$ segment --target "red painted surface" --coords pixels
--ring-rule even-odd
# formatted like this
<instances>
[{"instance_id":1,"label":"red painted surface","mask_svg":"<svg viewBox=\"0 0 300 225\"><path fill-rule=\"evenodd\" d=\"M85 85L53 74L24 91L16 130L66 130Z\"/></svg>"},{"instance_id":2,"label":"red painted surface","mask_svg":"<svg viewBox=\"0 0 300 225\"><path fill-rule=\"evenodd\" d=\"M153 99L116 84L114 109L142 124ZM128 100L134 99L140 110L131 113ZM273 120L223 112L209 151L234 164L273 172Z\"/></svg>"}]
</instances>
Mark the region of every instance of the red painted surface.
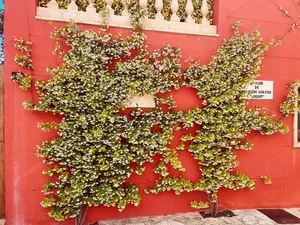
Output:
<instances>
[{"instance_id":1,"label":"red painted surface","mask_svg":"<svg viewBox=\"0 0 300 225\"><path fill-rule=\"evenodd\" d=\"M10 79L11 72L20 70L12 60L16 52L13 47L13 35L20 36L27 40L34 40L33 51L33 59L35 63L34 76L48 77L45 71L46 65L55 66L58 62L51 52L54 45L53 41L49 39L50 27L47 22L34 19L37 0L6 0L5 5L5 51L6 55L5 74L5 89L6 175L6 217L8 225L37 225L72 224L71 220L61 223L56 222L47 216L48 209L44 209L39 205L43 197L41 189L47 177L42 175L41 171L45 166L40 158L35 157L36 144L53 137L55 133L44 133L38 129L36 123L40 121L60 120L49 114L23 110L22 102L27 99L37 99L35 91L23 91L14 83ZM237 191L220 190L220 208L292 207L300 207L300 149L292 148L292 131L285 135L277 134L270 136L258 136L251 140L255 145L253 151L241 151L236 153L240 163L238 169L258 181L254 191L246 190ZM192 57L198 59L203 63L207 63L222 42L223 38L231 36L231 25L239 19L243 24L242 30L249 31L258 28L266 39L283 35L290 27L290 19L283 14L270 0L215 0L215 20L220 37L211 37L147 31L147 43L152 48L158 48L168 44L181 47L183 58ZM261 79L266 80L274 80L274 100L252 100L251 105L267 106L273 111L279 114L278 107L287 93L286 84L295 79L300 78L300 34L298 29L286 35L282 45L267 52ZM187 193L177 197L173 192L154 195L146 195L142 193L142 200L139 207L130 206L120 214L115 208L100 207L91 209L87 217L88 222L111 218L163 214L191 211L190 200L195 199L201 199L199 192ZM202 103L197 97L194 90L183 88L173 93L180 110L190 109ZM195 181L200 176L196 164L186 151L182 156L183 164L186 168L185 177ZM135 176L131 179L141 182L141 190L155 177L151 169L155 165L151 164L147 168L145 175L140 177ZM280 4L296 17L295 5L293 0L279 0ZM273 178L273 185L264 185L260 179L260 175L267 175ZM292 128L292 116L284 121ZM126 34L129 30L113 28L113 32L121 31ZM97 27L82 25L83 28L90 28L97 29ZM59 27L64 23L53 23Z\"/></svg>"}]
</instances>

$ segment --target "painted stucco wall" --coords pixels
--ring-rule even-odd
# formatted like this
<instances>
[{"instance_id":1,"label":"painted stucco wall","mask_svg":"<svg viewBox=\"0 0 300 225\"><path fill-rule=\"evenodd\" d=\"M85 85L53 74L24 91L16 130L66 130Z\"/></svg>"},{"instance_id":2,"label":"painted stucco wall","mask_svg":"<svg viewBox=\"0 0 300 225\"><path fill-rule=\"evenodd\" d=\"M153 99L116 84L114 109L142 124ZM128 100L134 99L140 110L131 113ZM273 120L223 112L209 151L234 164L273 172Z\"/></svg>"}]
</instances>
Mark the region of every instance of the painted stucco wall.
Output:
<instances>
[{"instance_id":1,"label":"painted stucco wall","mask_svg":"<svg viewBox=\"0 0 300 225\"><path fill-rule=\"evenodd\" d=\"M42 187L47 178L40 173L45 167L41 159L35 156L36 144L55 136L55 132L51 133L44 133L37 128L36 122L58 120L60 119L46 113L27 111L23 109L22 102L27 99L37 100L37 96L34 90L24 91L10 80L11 72L21 69L12 61L16 52L13 46L13 35L20 36L27 40L33 40L33 57L35 68L33 77L49 78L46 72L46 66L55 66L59 61L52 53L54 42L49 37L52 28L45 21L35 20L35 13L37 0L6 0L5 5L5 100L6 184L6 213L7 225L36 225L73 224L72 221L56 222L47 216L48 209L44 209L40 206L40 202L43 198ZM292 131L285 135L277 134L270 136L257 136L251 140L255 145L252 151L240 151L236 153L240 164L238 169L257 181L255 190L232 191L223 189L219 192L220 208L292 207L300 207L300 149L293 149ZM291 26L290 20L269 0L215 0L215 23L218 27L219 37L212 37L147 31L147 43L151 49L161 47L167 44L180 47L184 58L190 57L200 59L203 64L208 62L224 38L232 35L231 27L238 19L243 23L242 30L249 31L258 28L266 39L273 37L281 37ZM274 80L274 100L251 100L250 105L266 106L280 116L278 108L287 93L286 84L300 77L300 31L296 30L285 35L282 45L267 52L260 80ZM139 207L130 206L121 213L115 208L98 207L90 209L87 220L89 222L111 218L174 213L178 212L193 211L190 207L190 200L195 199L201 200L200 192L187 193L177 196L172 192L146 195L142 190L156 177L152 172L153 164L149 164L143 177L133 176L131 180L139 182L142 195L142 200ZM202 103L193 89L182 88L172 93L180 111L191 109ZM185 177L194 181L200 177L197 165L187 151L180 157L186 170ZM287 9L291 15L297 16L296 6L293 0L280 0L276 1ZM260 178L261 174L272 177L273 185L264 185ZM111 32L118 32L129 33L129 30L113 28ZM172 145L177 144L180 132L176 132ZM284 121L292 128L292 116ZM92 28L97 30L96 26L81 25L84 29ZM53 23L58 27L64 23Z\"/></svg>"}]
</instances>

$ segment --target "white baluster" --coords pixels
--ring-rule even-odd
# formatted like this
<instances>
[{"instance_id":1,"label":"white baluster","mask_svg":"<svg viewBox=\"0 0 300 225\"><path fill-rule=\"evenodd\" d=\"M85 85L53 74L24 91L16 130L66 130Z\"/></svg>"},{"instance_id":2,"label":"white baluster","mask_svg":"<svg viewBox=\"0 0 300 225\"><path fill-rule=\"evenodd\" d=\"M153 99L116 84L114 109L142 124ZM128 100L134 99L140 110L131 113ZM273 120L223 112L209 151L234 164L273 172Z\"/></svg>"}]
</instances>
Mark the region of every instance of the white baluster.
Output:
<instances>
[{"instance_id":1,"label":"white baluster","mask_svg":"<svg viewBox=\"0 0 300 225\"><path fill-rule=\"evenodd\" d=\"M96 9L94 5L95 1L96 0L88 0L89 4L86 9L86 12L92 13L96 13Z\"/></svg>"},{"instance_id":2,"label":"white baluster","mask_svg":"<svg viewBox=\"0 0 300 225\"><path fill-rule=\"evenodd\" d=\"M209 11L207 0L202 0L202 5L200 10L202 17L202 19L201 24L208 25L210 25L210 21L207 18Z\"/></svg>"},{"instance_id":3,"label":"white baluster","mask_svg":"<svg viewBox=\"0 0 300 225\"><path fill-rule=\"evenodd\" d=\"M107 5L107 9L109 10L109 14L112 15L114 15L114 12L111 6L112 6L113 2L113 0L105 0L105 1Z\"/></svg>"},{"instance_id":4,"label":"white baluster","mask_svg":"<svg viewBox=\"0 0 300 225\"><path fill-rule=\"evenodd\" d=\"M143 9L147 7L147 0L140 0L139 2L139 6L142 10Z\"/></svg>"},{"instance_id":5,"label":"white baluster","mask_svg":"<svg viewBox=\"0 0 300 225\"><path fill-rule=\"evenodd\" d=\"M180 21L180 19L177 15L177 12L179 8L178 0L172 0L171 3L171 10L172 12L171 21Z\"/></svg>"},{"instance_id":6,"label":"white baluster","mask_svg":"<svg viewBox=\"0 0 300 225\"><path fill-rule=\"evenodd\" d=\"M163 1L161 0L156 0L155 3L155 8L157 12L156 17L155 15L155 19L164 20L164 18L161 12L163 8Z\"/></svg>"},{"instance_id":7,"label":"white baluster","mask_svg":"<svg viewBox=\"0 0 300 225\"><path fill-rule=\"evenodd\" d=\"M71 2L68 6L67 9L70 10L74 11L78 11L78 7L75 2L75 0L71 0Z\"/></svg>"},{"instance_id":8,"label":"white baluster","mask_svg":"<svg viewBox=\"0 0 300 225\"><path fill-rule=\"evenodd\" d=\"M194 23L195 22L193 18L192 19L192 14L194 10L193 3L192 5L192 0L187 0L186 9L185 11L187 14L186 22L190 23Z\"/></svg>"},{"instance_id":9,"label":"white baluster","mask_svg":"<svg viewBox=\"0 0 300 225\"><path fill-rule=\"evenodd\" d=\"M122 5L123 3L124 9L122 12L122 16L128 16L129 14L128 9L129 1L123 0Z\"/></svg>"},{"instance_id":10,"label":"white baluster","mask_svg":"<svg viewBox=\"0 0 300 225\"><path fill-rule=\"evenodd\" d=\"M148 1L146 0L139 0L139 7L142 12L144 9L148 9L147 8ZM148 17L148 12L146 17L145 15L145 18L149 18ZM143 20L144 18L140 19Z\"/></svg>"},{"instance_id":11,"label":"white baluster","mask_svg":"<svg viewBox=\"0 0 300 225\"><path fill-rule=\"evenodd\" d=\"M57 2L55 1L57 0L52 0L47 4L47 8L49 8L58 9L59 7Z\"/></svg>"}]
</instances>

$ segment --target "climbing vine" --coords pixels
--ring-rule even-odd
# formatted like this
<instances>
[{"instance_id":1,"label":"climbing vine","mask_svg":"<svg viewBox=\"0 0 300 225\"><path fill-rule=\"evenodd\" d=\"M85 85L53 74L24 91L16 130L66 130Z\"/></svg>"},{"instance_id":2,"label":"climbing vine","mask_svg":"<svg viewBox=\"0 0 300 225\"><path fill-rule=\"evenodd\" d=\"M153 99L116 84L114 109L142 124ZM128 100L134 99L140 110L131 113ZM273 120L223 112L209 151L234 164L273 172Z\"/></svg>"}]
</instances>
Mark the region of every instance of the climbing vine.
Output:
<instances>
[{"instance_id":1,"label":"climbing vine","mask_svg":"<svg viewBox=\"0 0 300 225\"><path fill-rule=\"evenodd\" d=\"M285 100L280 106L280 110L286 117L291 114L293 114L299 111L300 110L300 106L299 101L300 103L299 89L300 85L300 81L293 81L288 87L289 92Z\"/></svg>"},{"instance_id":2,"label":"climbing vine","mask_svg":"<svg viewBox=\"0 0 300 225\"><path fill-rule=\"evenodd\" d=\"M155 183L146 189L146 193L156 193L174 190L176 195L185 192L198 191L206 197L205 203L196 199L191 202L191 207L217 209L219 188L223 187L235 190L255 187L255 181L236 169L238 162L232 149L249 150L254 146L246 137L253 129L263 135L270 135L276 132L286 133L287 129L280 120L258 108L247 108L247 96L246 87L258 77L264 53L271 45L276 45L276 41L263 42L258 31L240 34L238 24L233 26L234 34L231 38L226 39L208 65L202 65L198 62L192 62L186 71L182 71L180 61L180 49L169 46L149 52L145 42L145 34L136 30L130 36L124 37L120 35L114 37L106 30L95 31L80 29L73 21L61 28L53 27L52 38L57 41L54 52L64 60L58 67L46 69L52 75L49 80L38 79L34 85L39 95L38 102L24 101L25 109L50 112L64 116L60 123L50 122L41 122L37 125L44 131L55 129L60 137L45 141L38 146L38 154L50 167L43 172L51 178L45 183L43 191L45 195L42 206L50 209L49 215L57 220L75 218L75 224L83 224L89 206L116 206L121 212L128 204L139 205L141 198L137 184L128 182L128 178L134 173L143 174L145 162L153 162L154 155L159 155L160 159L153 171L159 176ZM176 104L171 96L162 97L161 93L180 88L183 85L196 89L203 102L204 107L182 112L175 111ZM186 151L190 152L199 165L200 180L193 182L181 176L185 170L181 163L179 151ZM150 110L142 110L137 107L126 114L125 107L132 95L154 94L157 107ZM15 39L15 47L29 57L21 61L15 60L20 66L33 68L29 53L32 42L26 42L21 39ZM188 134L181 137L182 143L175 149L170 148L169 144L173 137L173 130L187 129L195 126L197 135ZM19 73L13 80L23 85L26 78L26 88L32 84L24 74ZM181 175L173 174L169 171L170 166L179 171ZM261 177L266 183L270 182L267 176ZM67 49L61 44L67 44Z\"/></svg>"},{"instance_id":3,"label":"climbing vine","mask_svg":"<svg viewBox=\"0 0 300 225\"><path fill-rule=\"evenodd\" d=\"M264 182L264 184L272 184L272 179L270 177L263 175L265 176L261 176L261 180L262 178Z\"/></svg>"},{"instance_id":4,"label":"climbing vine","mask_svg":"<svg viewBox=\"0 0 300 225\"><path fill-rule=\"evenodd\" d=\"M119 114L121 108L125 108L128 100L134 94L138 95L149 94L167 91L172 87L178 89L181 85L180 55L178 49L167 46L150 54L144 44L145 34L135 32L130 36L124 38L120 36L113 40L111 34L102 31L99 36L96 31L83 31L72 22L62 28L55 28L52 37L57 40L55 52L62 57L64 62L56 68L47 68L52 77L49 81L38 79L35 85L40 97L38 102L24 101L24 107L31 110L46 111L63 115L62 123L39 123L39 127L43 130L58 129L59 138L44 142L38 146L38 156L43 157L50 168L43 172L52 178L44 187L45 198L41 206L52 207L49 215L58 220L75 217L83 211L84 206L96 206L100 204L107 206L117 206L121 212L128 203L138 205L140 201L140 196L137 185L126 183L126 179L134 172L141 174L143 170L143 164L148 161L152 161L152 157L158 153L168 156L171 162L177 162L175 152L170 151L166 146L173 135L172 130L176 123L176 114L172 112L164 113L160 107L148 112L144 112L137 108L128 115ZM24 42L16 39L16 46L18 50L26 49ZM161 101L165 104L172 103L170 99L161 100L157 95L157 104ZM70 48L66 53L61 46L62 42L67 44ZM155 124L159 124L159 130L151 130ZM79 224L83 223L83 219L77 218ZM136 168L131 167L132 162L136 164ZM27 63L22 64L26 69ZM23 80L12 78L16 81Z\"/></svg>"},{"instance_id":5,"label":"climbing vine","mask_svg":"<svg viewBox=\"0 0 300 225\"><path fill-rule=\"evenodd\" d=\"M171 176L164 176L167 172L163 173L164 178L157 181L155 185L149 188L148 192L156 193L167 190L173 190L177 193L193 190L203 192L205 192L207 203L192 201L192 207L199 208L205 208L210 204L217 204L218 199L217 195L220 188L223 187L235 190L246 188L254 189L256 183L251 178L238 171L234 170L239 164L232 149L251 150L253 145L249 139L245 138L253 129L264 135L270 135L276 132L286 133L288 129L282 124L280 120L275 120L274 115L270 115L262 112L260 108L247 108L247 100L244 99L247 97L246 87L255 79L260 76L260 66L262 63L264 53L271 45L276 45L276 41L263 42L261 37L258 31L241 34L239 33L238 22L233 28L234 32L234 36L225 40L222 46L218 49L217 53L207 65L201 65L197 62L191 64L184 74L187 81L187 85L196 89L200 98L203 99L204 108L187 111L182 121L187 128L192 127L197 125L197 136L185 135L181 137L182 142L191 141L188 150L199 164L199 169L202 175L200 180L192 184L177 177ZM264 179L269 183L269 179Z\"/></svg>"},{"instance_id":6,"label":"climbing vine","mask_svg":"<svg viewBox=\"0 0 300 225\"><path fill-rule=\"evenodd\" d=\"M31 48L32 42L26 41L25 41L21 38L17 39L19 38L14 37L14 41L15 41L14 47L22 53L23 53L22 55L16 54L14 59L15 61L18 65L28 69L34 69L32 62L31 55Z\"/></svg>"},{"instance_id":7,"label":"climbing vine","mask_svg":"<svg viewBox=\"0 0 300 225\"><path fill-rule=\"evenodd\" d=\"M12 74L11 79L15 82L19 83L19 87L23 89L23 90L27 90L28 89L31 87L31 76L23 73L21 72L16 72L18 73L13 73L13 76Z\"/></svg>"}]
</instances>

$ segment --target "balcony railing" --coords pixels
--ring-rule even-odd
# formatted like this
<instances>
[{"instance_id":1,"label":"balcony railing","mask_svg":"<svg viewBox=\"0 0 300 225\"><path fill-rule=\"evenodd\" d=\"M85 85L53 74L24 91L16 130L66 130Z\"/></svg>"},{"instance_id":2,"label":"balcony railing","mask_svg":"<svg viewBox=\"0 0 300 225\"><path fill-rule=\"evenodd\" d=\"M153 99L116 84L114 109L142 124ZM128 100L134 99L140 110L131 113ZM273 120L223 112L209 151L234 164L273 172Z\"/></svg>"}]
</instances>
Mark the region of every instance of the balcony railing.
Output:
<instances>
[{"instance_id":1,"label":"balcony railing","mask_svg":"<svg viewBox=\"0 0 300 225\"><path fill-rule=\"evenodd\" d=\"M196 4L190 0L183 1L181 0L169 0L169 4L167 4L167 0L142 0L138 0L138 7L142 10L147 9L148 13L146 17L141 20L145 30L153 30L167 32L183 33L201 35L217 36L217 29L215 25L211 25L212 21L212 13L211 6L212 0L201 0ZM75 4L81 1L79 0L63 1L63 5L61 0L39 0L41 1L37 9L36 18L41 20L62 21L69 21L71 19L79 23L98 25L103 25L103 11L108 12L106 24L110 26L127 28L131 28L130 13L130 9L127 4L123 4L118 1L119 7L116 7L116 2L113 0L103 0L102 9L99 9L99 0L85 0L84 4Z\"/></svg>"}]
</instances>

